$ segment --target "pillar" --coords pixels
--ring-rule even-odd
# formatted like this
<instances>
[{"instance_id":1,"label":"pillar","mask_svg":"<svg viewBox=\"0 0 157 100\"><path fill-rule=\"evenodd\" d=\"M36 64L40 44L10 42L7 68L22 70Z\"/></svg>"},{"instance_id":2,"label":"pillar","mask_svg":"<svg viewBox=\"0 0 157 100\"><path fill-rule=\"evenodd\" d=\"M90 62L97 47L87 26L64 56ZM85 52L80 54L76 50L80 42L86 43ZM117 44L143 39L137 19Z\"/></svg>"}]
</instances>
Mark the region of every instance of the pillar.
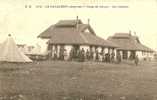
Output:
<instances>
[{"instance_id":1,"label":"pillar","mask_svg":"<svg viewBox=\"0 0 157 100\"><path fill-rule=\"evenodd\" d=\"M113 50L115 54L115 61L117 56L117 51L114 47Z\"/></svg>"},{"instance_id":2,"label":"pillar","mask_svg":"<svg viewBox=\"0 0 157 100\"><path fill-rule=\"evenodd\" d=\"M104 48L105 53L108 53L108 48Z\"/></svg>"},{"instance_id":3,"label":"pillar","mask_svg":"<svg viewBox=\"0 0 157 100\"><path fill-rule=\"evenodd\" d=\"M60 56L60 45L57 45L57 58L61 57Z\"/></svg>"},{"instance_id":4,"label":"pillar","mask_svg":"<svg viewBox=\"0 0 157 100\"><path fill-rule=\"evenodd\" d=\"M127 57L128 55L127 59L130 59L131 51L127 51L128 53L128 54Z\"/></svg>"},{"instance_id":5,"label":"pillar","mask_svg":"<svg viewBox=\"0 0 157 100\"><path fill-rule=\"evenodd\" d=\"M123 52L124 51L120 50L121 59L123 59Z\"/></svg>"}]
</instances>

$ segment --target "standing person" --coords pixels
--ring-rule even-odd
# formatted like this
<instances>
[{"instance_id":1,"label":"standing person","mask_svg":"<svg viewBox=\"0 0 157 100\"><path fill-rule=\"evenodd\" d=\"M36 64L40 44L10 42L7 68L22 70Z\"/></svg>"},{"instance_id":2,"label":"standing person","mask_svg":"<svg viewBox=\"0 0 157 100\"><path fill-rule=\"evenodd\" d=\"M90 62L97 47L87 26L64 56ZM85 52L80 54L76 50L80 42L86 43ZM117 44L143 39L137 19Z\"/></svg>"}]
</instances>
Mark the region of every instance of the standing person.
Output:
<instances>
[{"instance_id":1,"label":"standing person","mask_svg":"<svg viewBox=\"0 0 157 100\"><path fill-rule=\"evenodd\" d=\"M115 62L114 61L115 53L116 52L112 51L111 56L111 63Z\"/></svg>"},{"instance_id":2,"label":"standing person","mask_svg":"<svg viewBox=\"0 0 157 100\"><path fill-rule=\"evenodd\" d=\"M62 47L61 46L59 54L59 58L60 60L64 60L64 48Z\"/></svg>"},{"instance_id":3,"label":"standing person","mask_svg":"<svg viewBox=\"0 0 157 100\"><path fill-rule=\"evenodd\" d=\"M108 63L112 62L111 61L111 57L109 52L108 54Z\"/></svg>"},{"instance_id":4,"label":"standing person","mask_svg":"<svg viewBox=\"0 0 157 100\"><path fill-rule=\"evenodd\" d=\"M85 52L84 48L82 48L81 53L81 61L84 62L85 58Z\"/></svg>"},{"instance_id":5,"label":"standing person","mask_svg":"<svg viewBox=\"0 0 157 100\"><path fill-rule=\"evenodd\" d=\"M102 62L105 62L105 53L103 53L102 58Z\"/></svg>"},{"instance_id":6,"label":"standing person","mask_svg":"<svg viewBox=\"0 0 157 100\"><path fill-rule=\"evenodd\" d=\"M106 55L106 62L109 63L110 63L110 54L108 52Z\"/></svg>"},{"instance_id":7,"label":"standing person","mask_svg":"<svg viewBox=\"0 0 157 100\"><path fill-rule=\"evenodd\" d=\"M102 54L102 62L105 62L105 49Z\"/></svg>"},{"instance_id":8,"label":"standing person","mask_svg":"<svg viewBox=\"0 0 157 100\"><path fill-rule=\"evenodd\" d=\"M92 60L93 62L94 56L94 52L92 51L90 51L90 60Z\"/></svg>"},{"instance_id":9,"label":"standing person","mask_svg":"<svg viewBox=\"0 0 157 100\"><path fill-rule=\"evenodd\" d=\"M78 49L77 52L77 56L75 57L79 60L77 61L81 61L82 54L80 49Z\"/></svg>"},{"instance_id":10,"label":"standing person","mask_svg":"<svg viewBox=\"0 0 157 100\"><path fill-rule=\"evenodd\" d=\"M83 47L80 51L79 55L81 56L79 57L81 62L83 62L85 59L85 52Z\"/></svg>"},{"instance_id":11,"label":"standing person","mask_svg":"<svg viewBox=\"0 0 157 100\"><path fill-rule=\"evenodd\" d=\"M57 60L57 51L55 49L54 54L54 60Z\"/></svg>"},{"instance_id":12,"label":"standing person","mask_svg":"<svg viewBox=\"0 0 157 100\"><path fill-rule=\"evenodd\" d=\"M105 61L107 64L108 59L107 61L108 57L108 53L105 53Z\"/></svg>"},{"instance_id":13,"label":"standing person","mask_svg":"<svg viewBox=\"0 0 157 100\"><path fill-rule=\"evenodd\" d=\"M117 60L119 64L121 61L121 55L119 51L117 54Z\"/></svg>"},{"instance_id":14,"label":"standing person","mask_svg":"<svg viewBox=\"0 0 157 100\"><path fill-rule=\"evenodd\" d=\"M70 55L69 58L70 61L72 61L74 57L74 48L71 48L69 55Z\"/></svg>"},{"instance_id":15,"label":"standing person","mask_svg":"<svg viewBox=\"0 0 157 100\"><path fill-rule=\"evenodd\" d=\"M86 59L89 60L90 60L90 53L88 49L87 48L86 55Z\"/></svg>"},{"instance_id":16,"label":"standing person","mask_svg":"<svg viewBox=\"0 0 157 100\"><path fill-rule=\"evenodd\" d=\"M99 61L99 53L97 49L96 52L96 61Z\"/></svg>"},{"instance_id":17,"label":"standing person","mask_svg":"<svg viewBox=\"0 0 157 100\"><path fill-rule=\"evenodd\" d=\"M63 60L67 60L68 58L67 51L68 50L64 49L63 58Z\"/></svg>"},{"instance_id":18,"label":"standing person","mask_svg":"<svg viewBox=\"0 0 157 100\"><path fill-rule=\"evenodd\" d=\"M139 59L137 54L135 57L135 65L137 66L139 62Z\"/></svg>"}]
</instances>

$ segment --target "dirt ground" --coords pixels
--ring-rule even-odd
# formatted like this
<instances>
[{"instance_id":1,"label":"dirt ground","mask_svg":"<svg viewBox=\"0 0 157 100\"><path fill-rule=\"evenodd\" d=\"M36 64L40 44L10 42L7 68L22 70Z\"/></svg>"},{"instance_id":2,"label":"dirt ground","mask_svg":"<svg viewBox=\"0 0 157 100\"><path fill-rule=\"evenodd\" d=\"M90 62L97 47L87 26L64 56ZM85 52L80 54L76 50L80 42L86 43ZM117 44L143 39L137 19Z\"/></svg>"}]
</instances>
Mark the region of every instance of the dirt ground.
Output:
<instances>
[{"instance_id":1,"label":"dirt ground","mask_svg":"<svg viewBox=\"0 0 157 100\"><path fill-rule=\"evenodd\" d=\"M28 64L3 63L0 64L0 100L157 100L157 62L141 62L140 65L136 66L131 62L124 62L121 64L110 64L94 62L78 62L48 61L44 61L40 62L35 62Z\"/></svg>"}]
</instances>

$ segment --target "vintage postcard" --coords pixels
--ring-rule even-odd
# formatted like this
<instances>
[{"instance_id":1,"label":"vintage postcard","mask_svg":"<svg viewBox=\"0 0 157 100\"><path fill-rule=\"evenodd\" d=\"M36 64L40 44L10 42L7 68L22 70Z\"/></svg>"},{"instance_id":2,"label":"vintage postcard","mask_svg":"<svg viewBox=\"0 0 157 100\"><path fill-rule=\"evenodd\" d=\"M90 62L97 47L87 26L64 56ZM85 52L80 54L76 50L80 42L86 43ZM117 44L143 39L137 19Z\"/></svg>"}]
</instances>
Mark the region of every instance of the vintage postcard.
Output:
<instances>
[{"instance_id":1,"label":"vintage postcard","mask_svg":"<svg viewBox=\"0 0 157 100\"><path fill-rule=\"evenodd\" d=\"M157 100L157 0L1 0L0 3L0 100Z\"/></svg>"}]
</instances>

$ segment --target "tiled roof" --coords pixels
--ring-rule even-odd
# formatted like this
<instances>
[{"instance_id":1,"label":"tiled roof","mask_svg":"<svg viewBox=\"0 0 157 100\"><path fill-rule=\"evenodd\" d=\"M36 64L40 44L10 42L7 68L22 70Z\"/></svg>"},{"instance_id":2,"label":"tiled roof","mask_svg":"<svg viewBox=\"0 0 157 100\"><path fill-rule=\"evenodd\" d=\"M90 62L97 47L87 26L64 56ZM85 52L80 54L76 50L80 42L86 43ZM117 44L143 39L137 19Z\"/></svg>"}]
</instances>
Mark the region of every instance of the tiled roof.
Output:
<instances>
[{"instance_id":1,"label":"tiled roof","mask_svg":"<svg viewBox=\"0 0 157 100\"><path fill-rule=\"evenodd\" d=\"M88 24L83 24L81 20L78 21L77 24L73 24L76 23L76 20L62 20L60 21L56 24L51 26L39 35L38 37L42 38L46 38L50 39L49 42L49 43L54 44L77 44L82 45L80 44L85 45L83 44L90 45L102 46L111 47L116 47L118 46L113 43L103 39L97 36L96 35L94 31L90 25ZM88 31L90 32L85 32L86 29L90 30Z\"/></svg>"},{"instance_id":2,"label":"tiled roof","mask_svg":"<svg viewBox=\"0 0 157 100\"><path fill-rule=\"evenodd\" d=\"M117 34L117 33L114 35L109 37L108 40L113 42L117 44L119 47L118 49L123 50L132 50L143 51L147 51L152 52L154 51L141 43L140 42L138 37L136 36L132 36L131 34L125 33Z\"/></svg>"}]
</instances>

